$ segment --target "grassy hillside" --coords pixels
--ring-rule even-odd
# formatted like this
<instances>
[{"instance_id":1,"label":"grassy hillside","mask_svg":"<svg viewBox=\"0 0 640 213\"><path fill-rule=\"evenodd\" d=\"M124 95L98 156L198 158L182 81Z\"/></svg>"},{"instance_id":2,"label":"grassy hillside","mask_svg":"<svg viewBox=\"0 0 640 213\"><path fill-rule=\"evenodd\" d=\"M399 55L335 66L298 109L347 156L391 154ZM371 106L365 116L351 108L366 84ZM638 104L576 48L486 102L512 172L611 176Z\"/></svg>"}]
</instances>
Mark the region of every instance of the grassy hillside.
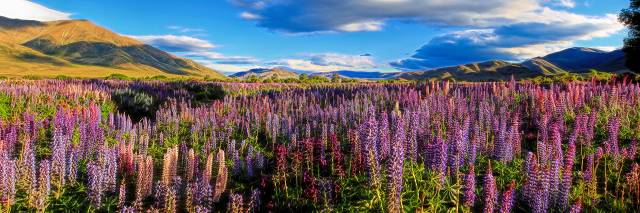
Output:
<instances>
[{"instance_id":1,"label":"grassy hillside","mask_svg":"<svg viewBox=\"0 0 640 213\"><path fill-rule=\"evenodd\" d=\"M180 58L131 38L119 35L85 20L42 22L11 19L0 17L0 75L9 76L23 76L27 75L50 76L66 75L76 77L104 77L113 74L121 74L133 77L147 77L161 75L172 77L189 77L219 79L227 79L227 77L216 71L203 66L191 60Z\"/></svg>"}]
</instances>

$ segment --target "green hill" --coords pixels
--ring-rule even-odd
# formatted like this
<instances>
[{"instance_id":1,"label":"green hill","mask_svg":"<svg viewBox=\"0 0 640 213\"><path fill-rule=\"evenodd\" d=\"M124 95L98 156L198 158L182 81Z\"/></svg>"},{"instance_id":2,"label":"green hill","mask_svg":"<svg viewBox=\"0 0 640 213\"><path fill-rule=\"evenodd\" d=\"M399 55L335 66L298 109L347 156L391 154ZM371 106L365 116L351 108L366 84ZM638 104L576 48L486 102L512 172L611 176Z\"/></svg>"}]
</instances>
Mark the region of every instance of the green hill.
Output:
<instances>
[{"instance_id":1,"label":"green hill","mask_svg":"<svg viewBox=\"0 0 640 213\"><path fill-rule=\"evenodd\" d=\"M226 77L218 72L203 66L193 61L175 56L131 38L120 35L85 20L79 20L44 22L11 19L0 16L0 75L9 76L23 76L27 75L48 76L66 75L77 77L102 77L114 74L122 74L133 77L147 77L161 75L172 77L206 77L218 79L226 79Z\"/></svg>"}]
</instances>

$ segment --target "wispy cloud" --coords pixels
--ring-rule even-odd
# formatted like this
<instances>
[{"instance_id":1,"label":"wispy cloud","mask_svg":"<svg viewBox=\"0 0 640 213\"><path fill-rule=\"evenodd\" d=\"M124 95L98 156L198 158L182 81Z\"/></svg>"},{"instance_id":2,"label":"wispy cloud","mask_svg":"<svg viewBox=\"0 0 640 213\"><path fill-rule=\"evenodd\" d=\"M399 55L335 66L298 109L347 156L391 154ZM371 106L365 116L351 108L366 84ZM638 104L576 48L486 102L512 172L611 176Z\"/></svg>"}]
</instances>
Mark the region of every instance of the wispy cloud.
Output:
<instances>
[{"instance_id":1,"label":"wispy cloud","mask_svg":"<svg viewBox=\"0 0 640 213\"><path fill-rule=\"evenodd\" d=\"M167 26L167 28L173 30L177 32L184 33L199 33L206 32L206 30L201 28L192 28L180 26L172 25L171 26Z\"/></svg>"},{"instance_id":2,"label":"wispy cloud","mask_svg":"<svg viewBox=\"0 0 640 213\"><path fill-rule=\"evenodd\" d=\"M48 8L42 5L26 0L2 0L0 8L0 16L17 19L33 20L40 21L48 21L63 20L67 20L71 18L71 13L63 12Z\"/></svg>"},{"instance_id":3,"label":"wispy cloud","mask_svg":"<svg viewBox=\"0 0 640 213\"><path fill-rule=\"evenodd\" d=\"M253 57L245 56L228 56L217 52L207 51L202 51L198 52L190 52L183 55L183 56L191 58L197 58L203 60L209 60L219 64L244 64L246 65L259 63L259 60Z\"/></svg>"},{"instance_id":4,"label":"wispy cloud","mask_svg":"<svg viewBox=\"0 0 640 213\"><path fill-rule=\"evenodd\" d=\"M133 38L141 41L145 43L159 48L167 51L174 52L181 52L202 51L206 51L216 47L216 46L208 41L201 39L188 36L176 35L143 35L139 36L135 35L129 35Z\"/></svg>"},{"instance_id":5,"label":"wispy cloud","mask_svg":"<svg viewBox=\"0 0 640 213\"><path fill-rule=\"evenodd\" d=\"M368 56L362 55L349 55L334 53L323 53L319 54L302 54L298 57L278 60L267 63L267 65L276 67L281 66L297 70L320 72L325 72L343 70L350 70L355 71L376 69L378 67L373 59L369 54Z\"/></svg>"}]
</instances>

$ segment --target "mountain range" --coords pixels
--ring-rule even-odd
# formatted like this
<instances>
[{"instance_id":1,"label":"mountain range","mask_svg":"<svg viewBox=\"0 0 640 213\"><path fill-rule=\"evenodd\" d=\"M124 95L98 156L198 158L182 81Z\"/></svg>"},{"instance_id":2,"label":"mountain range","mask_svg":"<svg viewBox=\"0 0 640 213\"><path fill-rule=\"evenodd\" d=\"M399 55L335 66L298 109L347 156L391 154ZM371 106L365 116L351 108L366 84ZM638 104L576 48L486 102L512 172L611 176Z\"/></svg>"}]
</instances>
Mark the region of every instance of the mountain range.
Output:
<instances>
[{"instance_id":1,"label":"mountain range","mask_svg":"<svg viewBox=\"0 0 640 213\"><path fill-rule=\"evenodd\" d=\"M258 78L259 79L276 78L281 79L294 78L298 78L298 74L294 72L281 68L254 68L256 69L251 69L247 71L239 72L229 75L229 77L244 79L246 79L252 76L254 76Z\"/></svg>"},{"instance_id":2,"label":"mountain range","mask_svg":"<svg viewBox=\"0 0 640 213\"><path fill-rule=\"evenodd\" d=\"M467 81L484 81L507 80L513 76L518 79L538 77L539 76L550 76L571 73L581 74L594 70L602 72L619 73L628 71L624 65L625 58L624 54L621 50L607 51L592 48L580 47L576 47L567 49L544 56L534 58L518 63L496 60L440 68L428 70L405 72L390 72L356 71L344 70L328 72L308 72L281 67L268 69L269 68L254 69L247 71L234 74L230 77L244 78L251 75L255 75L261 79L274 76L286 78L294 77L298 74L306 73L312 76L321 76L329 78L335 75L346 78L371 79L369 80L392 79L421 80L428 79L453 79Z\"/></svg>"},{"instance_id":3,"label":"mountain range","mask_svg":"<svg viewBox=\"0 0 640 213\"><path fill-rule=\"evenodd\" d=\"M146 77L158 75L172 76L205 77L220 79L227 78L218 72L190 60L175 56L131 38L123 36L85 20L75 20L44 22L25 20L12 19L0 16L0 75L9 76L23 76L27 75L48 76L66 75L81 77L101 77L113 74L122 74L133 77Z\"/></svg>"},{"instance_id":4,"label":"mountain range","mask_svg":"<svg viewBox=\"0 0 640 213\"><path fill-rule=\"evenodd\" d=\"M396 73L392 78L409 79L454 79L470 81L506 80L513 76L518 79L542 76L551 76L566 73L586 73L593 70L602 72L619 73L628 71L624 65L625 58L624 54L621 50L607 51L592 48L578 47L574 47L557 52L541 57L532 58L521 63L514 63L498 60L441 68L432 70L411 72Z\"/></svg>"}]
</instances>

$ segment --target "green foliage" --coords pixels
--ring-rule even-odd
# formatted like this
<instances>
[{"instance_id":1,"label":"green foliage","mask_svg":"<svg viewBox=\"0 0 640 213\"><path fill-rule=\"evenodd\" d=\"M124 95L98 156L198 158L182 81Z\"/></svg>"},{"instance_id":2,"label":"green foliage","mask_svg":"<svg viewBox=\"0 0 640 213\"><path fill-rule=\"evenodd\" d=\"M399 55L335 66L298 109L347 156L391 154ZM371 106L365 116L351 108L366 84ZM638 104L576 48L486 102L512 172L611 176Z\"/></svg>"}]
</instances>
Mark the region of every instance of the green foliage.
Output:
<instances>
[{"instance_id":1,"label":"green foliage","mask_svg":"<svg viewBox=\"0 0 640 213\"><path fill-rule=\"evenodd\" d=\"M224 98L226 94L225 90L221 85L217 84L206 84L194 82L189 82L182 87L187 90L193 96L192 103L199 105L210 103L215 100L220 100Z\"/></svg>"},{"instance_id":2,"label":"green foliage","mask_svg":"<svg viewBox=\"0 0 640 213\"><path fill-rule=\"evenodd\" d=\"M0 118L4 120L5 120L9 118L15 113L13 113L14 109L11 105L11 97L5 94L0 94Z\"/></svg>"},{"instance_id":3,"label":"green foliage","mask_svg":"<svg viewBox=\"0 0 640 213\"><path fill-rule=\"evenodd\" d=\"M137 121L145 117L152 117L155 113L158 108L160 103L152 96L144 92L130 89L118 89L113 92L112 96L112 101L116 104L119 111L127 113L133 120Z\"/></svg>"},{"instance_id":4,"label":"green foliage","mask_svg":"<svg viewBox=\"0 0 640 213\"><path fill-rule=\"evenodd\" d=\"M112 74L106 77L105 78L105 79L110 80L131 80L131 78L123 74Z\"/></svg>"},{"instance_id":5,"label":"green foliage","mask_svg":"<svg viewBox=\"0 0 640 213\"><path fill-rule=\"evenodd\" d=\"M628 36L625 40L625 44L623 50L626 56L626 61L625 65L633 72L640 73L640 61L637 59L640 58L640 0L631 0L630 7L621 11L619 15L619 21L628 27L629 31Z\"/></svg>"}]
</instances>

